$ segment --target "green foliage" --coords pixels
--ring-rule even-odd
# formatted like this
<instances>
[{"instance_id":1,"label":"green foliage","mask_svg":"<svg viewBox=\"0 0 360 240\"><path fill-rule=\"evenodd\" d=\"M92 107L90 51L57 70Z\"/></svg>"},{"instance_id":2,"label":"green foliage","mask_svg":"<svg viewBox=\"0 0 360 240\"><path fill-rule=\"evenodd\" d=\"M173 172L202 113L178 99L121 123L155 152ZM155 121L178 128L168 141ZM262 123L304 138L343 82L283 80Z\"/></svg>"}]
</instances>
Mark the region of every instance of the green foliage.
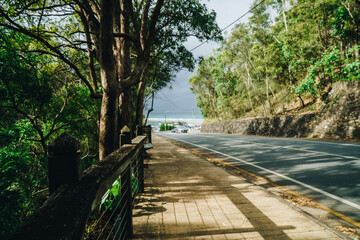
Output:
<instances>
[{"instance_id":1,"label":"green foliage","mask_svg":"<svg viewBox=\"0 0 360 240\"><path fill-rule=\"evenodd\" d=\"M177 124L181 126L183 126L188 123L184 121L178 121L178 123Z\"/></svg>"},{"instance_id":2,"label":"green foliage","mask_svg":"<svg viewBox=\"0 0 360 240\"><path fill-rule=\"evenodd\" d=\"M208 59L204 59L199 63L199 67L197 73L190 78L189 81L192 86L191 88L192 92L196 93L197 103L198 107L200 107L201 113L206 117L213 118L217 116L216 110L217 100L217 92L215 89L216 81L211 73L211 69L215 66L215 58L209 57Z\"/></svg>"},{"instance_id":3,"label":"green foliage","mask_svg":"<svg viewBox=\"0 0 360 240\"><path fill-rule=\"evenodd\" d=\"M269 0L254 9L248 23L242 23L235 26L230 36L213 55L200 61L197 72L189 80L192 86L192 91L197 94L197 104L205 118L228 119L273 114L274 109L272 105L282 100L275 98L275 94L283 89L292 89L293 100L304 95L316 98L324 96L332 83L338 81L360 80L359 59L360 54L359 45L360 33L358 28L360 21L360 9L357 1L353 0L342 1L338 0L301 0L297 1L277 0ZM271 21L269 14L274 9L278 14L274 22ZM252 5L257 5L261 1L255 0Z\"/></svg>"},{"instance_id":4,"label":"green foliage","mask_svg":"<svg viewBox=\"0 0 360 240\"><path fill-rule=\"evenodd\" d=\"M111 211L116 208L117 205L121 199L121 185L120 176L113 184L111 188L109 190L108 195L105 195L100 203L99 207L100 211L102 208L107 209L108 209Z\"/></svg>"},{"instance_id":5,"label":"green foliage","mask_svg":"<svg viewBox=\"0 0 360 240\"><path fill-rule=\"evenodd\" d=\"M72 73L67 70L53 58L30 51L33 44L29 38L17 33L7 31L0 27L0 120L2 124L0 130L0 206L1 204L0 218L5 220L0 222L0 238L6 238L35 210L43 203L48 193L47 186L47 145L63 132L68 131L75 137L82 140L82 148L84 155L84 162L92 162L97 153L97 120L99 105L89 98L89 92L87 88L77 82Z\"/></svg>"},{"instance_id":6,"label":"green foliage","mask_svg":"<svg viewBox=\"0 0 360 240\"><path fill-rule=\"evenodd\" d=\"M149 96L153 93L167 86L174 78L176 73L184 69L193 71L195 67L195 60L192 52L187 49L184 45L189 36L195 37L202 41L206 40L210 40L218 41L222 40L222 35L220 29L216 23L216 13L207 9L206 5L197 0L190 0L186 1L181 0L165 1L162 13L159 20L162 28L158 30L152 49L155 59L151 59L147 81L148 82L145 94L148 98L145 102L149 100Z\"/></svg>"},{"instance_id":7,"label":"green foliage","mask_svg":"<svg viewBox=\"0 0 360 240\"><path fill-rule=\"evenodd\" d=\"M18 196L17 201L12 202L13 213L10 207L3 208L0 219L8 219L1 228L2 233L7 225L9 235L14 228L39 205L36 191L46 192L46 161L48 153L47 145L63 132L68 131L76 138L81 140L83 165L87 167L98 158L99 123L100 101L88 97L102 91L103 86L95 87L100 74L99 53L102 43L96 35L86 35L85 32L99 32L97 17L81 16L82 12L101 12L99 0L90 5L64 1L19 1L5 0L1 2L0 31L0 118L1 124L0 153L1 168L4 184L0 186L1 195L0 204L4 205L7 197ZM153 0L146 9L144 1L135 1L129 32L139 42L139 29L151 30L144 39L146 47L140 48L131 43L125 45L131 57L124 72L131 71L131 66L142 68L144 62L149 74L147 94L152 93L166 86L174 77L174 73L183 68L194 70L195 61L191 52L185 48L184 44L189 36L194 36L201 40L221 40L221 32L215 21L216 15L214 11L210 11L198 0L176 1L165 1L158 16ZM143 19L141 28L135 22L148 15ZM131 98L136 99L136 91L133 90ZM152 24L158 17L159 21L153 27ZM112 197L118 197L114 191ZM147 10L149 14L140 13ZM142 73L146 78L146 70ZM137 188L136 180L133 187ZM110 51L112 47L106 44ZM136 105L135 100L130 105ZM112 118L110 113L106 118ZM90 80L94 80L91 87Z\"/></svg>"},{"instance_id":8,"label":"green foliage","mask_svg":"<svg viewBox=\"0 0 360 240\"><path fill-rule=\"evenodd\" d=\"M318 91L317 89L321 90L337 76L336 72L336 68L339 68L339 64L340 52L335 46L331 48L327 49L320 59L310 66L308 75L298 86L294 86L294 90L299 97L303 93L307 92L311 93L314 97ZM316 84L316 78L319 78L318 84ZM320 73L322 73L320 80Z\"/></svg>"},{"instance_id":9,"label":"green foliage","mask_svg":"<svg viewBox=\"0 0 360 240\"><path fill-rule=\"evenodd\" d=\"M318 93L317 92L315 88L315 80L313 76L314 75L309 75L311 76L307 78L301 82L298 86L294 86L294 88L293 88L297 95L300 96L305 92L309 92L310 93L314 96Z\"/></svg>"},{"instance_id":10,"label":"green foliage","mask_svg":"<svg viewBox=\"0 0 360 240\"><path fill-rule=\"evenodd\" d=\"M356 47L350 49L347 54L347 58L344 61L344 63L340 69L341 72L340 73L344 81L355 80L360 80L360 61L355 57L356 58L352 57L357 53L358 55L360 46L358 45L354 46Z\"/></svg>"},{"instance_id":11,"label":"green foliage","mask_svg":"<svg viewBox=\"0 0 360 240\"><path fill-rule=\"evenodd\" d=\"M118 206L118 205L121 200L121 177L119 177L113 184L109 190L110 191L106 194L105 194L101 201L99 205L99 209L108 209L111 211L115 210L116 206ZM138 179L134 176L136 175L132 174L131 179L131 192L133 197L138 192L139 188L139 184Z\"/></svg>"},{"instance_id":12,"label":"green foliage","mask_svg":"<svg viewBox=\"0 0 360 240\"><path fill-rule=\"evenodd\" d=\"M354 79L356 80L360 80L360 61L355 61L353 62L347 63L341 70L344 75L344 80L346 81Z\"/></svg>"},{"instance_id":13,"label":"green foliage","mask_svg":"<svg viewBox=\"0 0 360 240\"><path fill-rule=\"evenodd\" d=\"M136 195L139 191L139 181L135 176L133 173L131 179L131 186L132 194L133 198L135 194Z\"/></svg>"},{"instance_id":14,"label":"green foliage","mask_svg":"<svg viewBox=\"0 0 360 240\"><path fill-rule=\"evenodd\" d=\"M169 125L168 123L164 124L166 123L162 123L160 127L160 131L168 131L174 129L174 125L173 124Z\"/></svg>"},{"instance_id":15,"label":"green foliage","mask_svg":"<svg viewBox=\"0 0 360 240\"><path fill-rule=\"evenodd\" d=\"M359 67L360 62L350 58L346 59L341 57L340 50L336 47L329 47L322 56L320 60L317 61L310 66L308 75L298 86L294 86L294 90L299 97L302 93L308 92L315 96L319 92L321 92L325 86L334 81L339 81L360 80L360 76ZM350 49L347 54L349 56L353 55L354 51L358 50ZM356 45L355 49L359 48ZM318 78L318 83L315 82Z\"/></svg>"},{"instance_id":16,"label":"green foliage","mask_svg":"<svg viewBox=\"0 0 360 240\"><path fill-rule=\"evenodd\" d=\"M47 188L47 180L45 167L47 164L47 158L35 158L28 153L28 148L32 146L28 143L12 142L12 143L0 149L0 198L1 206L0 215L3 219L0 224L0 238L5 238L23 222L46 198ZM17 137L23 137L22 129L17 127L9 131L1 128L0 135L5 136L9 139Z\"/></svg>"}]
</instances>

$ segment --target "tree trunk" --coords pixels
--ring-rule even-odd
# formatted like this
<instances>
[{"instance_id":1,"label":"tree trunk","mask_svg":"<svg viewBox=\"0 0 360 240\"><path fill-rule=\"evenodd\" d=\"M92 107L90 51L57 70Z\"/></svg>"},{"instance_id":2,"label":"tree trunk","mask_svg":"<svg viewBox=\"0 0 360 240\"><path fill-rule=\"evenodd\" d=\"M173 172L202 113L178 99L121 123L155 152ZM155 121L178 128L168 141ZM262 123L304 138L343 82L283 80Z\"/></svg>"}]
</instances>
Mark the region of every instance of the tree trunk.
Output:
<instances>
[{"instance_id":1,"label":"tree trunk","mask_svg":"<svg viewBox=\"0 0 360 240\"><path fill-rule=\"evenodd\" d=\"M301 96L302 95L297 95L297 96L300 100L300 106L298 110L300 110L304 108L305 106L305 104Z\"/></svg>"},{"instance_id":2,"label":"tree trunk","mask_svg":"<svg viewBox=\"0 0 360 240\"><path fill-rule=\"evenodd\" d=\"M114 49L113 48L114 53L116 70L117 81L119 82L121 79L123 62L122 59L122 52L121 52L123 41L124 40L119 37L118 36L115 40ZM122 29L121 28L122 24L121 23L122 7L120 1L116 1L114 8L114 31L117 33L121 33ZM118 107L118 114L117 129L113 129L116 133L115 138L115 146L120 146L121 123L121 119L120 110ZM120 88L118 94L121 95ZM120 96L118 96L118 101L120 98Z\"/></svg>"},{"instance_id":3,"label":"tree trunk","mask_svg":"<svg viewBox=\"0 0 360 240\"><path fill-rule=\"evenodd\" d=\"M80 17L83 24L84 29L85 33L85 36L87 44L88 62L89 69L90 73L90 78L92 82L95 91L96 90L98 89L97 83L97 79L94 61L95 57L96 57L94 51L93 47L91 43L92 41L89 27L88 22L85 16L84 10L82 8L80 11Z\"/></svg>"},{"instance_id":4,"label":"tree trunk","mask_svg":"<svg viewBox=\"0 0 360 240\"><path fill-rule=\"evenodd\" d=\"M269 110L270 114L272 112L272 108L270 100L269 87L269 78L267 74L266 75L265 79L266 83L266 88L267 104L269 106L267 106Z\"/></svg>"},{"instance_id":5,"label":"tree trunk","mask_svg":"<svg viewBox=\"0 0 360 240\"><path fill-rule=\"evenodd\" d=\"M136 116L136 125L138 126L142 126L143 124L143 116L144 102L144 98L146 86L148 71L148 67L146 66L143 71L140 81L137 94Z\"/></svg>"},{"instance_id":6,"label":"tree trunk","mask_svg":"<svg viewBox=\"0 0 360 240\"><path fill-rule=\"evenodd\" d=\"M285 7L286 3L285 0L283 0L282 3L282 11L284 23L286 32L286 34L288 33L288 29L286 17L285 11Z\"/></svg>"},{"instance_id":7,"label":"tree trunk","mask_svg":"<svg viewBox=\"0 0 360 240\"><path fill-rule=\"evenodd\" d=\"M270 88L269 78L268 74L266 61L265 62L264 66L265 70L265 75L266 91L267 102L268 108L270 113L272 113L272 108L270 100L269 88ZM263 48L264 58L266 60L267 52L265 48Z\"/></svg>"},{"instance_id":8,"label":"tree trunk","mask_svg":"<svg viewBox=\"0 0 360 240\"><path fill-rule=\"evenodd\" d=\"M251 94L250 87L252 80L248 66L247 62L245 62L245 69L246 67L248 77L247 78L247 82L245 83L248 93L249 102L252 110L254 111L253 103L252 102L252 98Z\"/></svg>"},{"instance_id":9,"label":"tree trunk","mask_svg":"<svg viewBox=\"0 0 360 240\"><path fill-rule=\"evenodd\" d=\"M117 82L113 49L113 34L114 0L101 0L100 33L100 63L101 67L100 71L103 90L102 104L101 108L99 138L99 159L102 160L108 155L116 149L115 142L115 136L117 128L117 122L118 110L117 106L118 100L118 86Z\"/></svg>"},{"instance_id":10,"label":"tree trunk","mask_svg":"<svg viewBox=\"0 0 360 240\"><path fill-rule=\"evenodd\" d=\"M131 88L127 88L129 89L125 89L123 93L121 94L119 99L120 107L120 117L121 115L120 124L120 128L121 130L124 126L128 126L131 130L132 124L133 126L132 115L132 93Z\"/></svg>"},{"instance_id":11,"label":"tree trunk","mask_svg":"<svg viewBox=\"0 0 360 240\"><path fill-rule=\"evenodd\" d=\"M153 110L154 102L155 94L156 93L152 92L152 97L151 106L149 110L148 111L145 121L144 125L145 127L148 121L149 115L154 109Z\"/></svg>"},{"instance_id":12,"label":"tree trunk","mask_svg":"<svg viewBox=\"0 0 360 240\"><path fill-rule=\"evenodd\" d=\"M126 38L120 38L116 40L119 45L120 52L118 61L119 81L123 81L129 77L131 73L130 43ZM121 118L120 123L120 129L127 125L131 130L132 124L132 100L131 87L126 87L123 91L120 96L119 102L120 108L120 114ZM120 4L121 12L119 20L120 22L119 31L124 34L129 34L130 20L129 22L130 15L129 11L130 11L129 1L125 0L120 0Z\"/></svg>"}]
</instances>

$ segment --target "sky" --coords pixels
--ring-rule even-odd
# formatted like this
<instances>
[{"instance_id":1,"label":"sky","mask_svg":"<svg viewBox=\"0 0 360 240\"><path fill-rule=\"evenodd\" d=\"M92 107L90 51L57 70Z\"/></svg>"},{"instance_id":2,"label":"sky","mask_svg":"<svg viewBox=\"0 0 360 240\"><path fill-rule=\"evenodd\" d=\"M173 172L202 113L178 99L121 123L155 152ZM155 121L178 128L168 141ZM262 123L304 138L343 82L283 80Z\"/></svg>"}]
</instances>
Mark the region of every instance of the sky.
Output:
<instances>
[{"instance_id":1,"label":"sky","mask_svg":"<svg viewBox=\"0 0 360 240\"><path fill-rule=\"evenodd\" d=\"M196 95L192 93L190 89L191 85L187 81L194 73L184 70L177 74L174 81L167 87L157 93L154 103L154 110L150 115L150 117L157 115L162 115L166 113L169 115L180 114L192 114L193 108L195 114L198 115L200 111L196 104ZM247 12L250 8L253 0L204 0L203 2L207 5L208 9L214 10L217 14L217 22L220 29L224 28ZM208 42L193 51L195 59L201 56L207 57L212 53L214 49L218 48L220 45L214 42ZM201 43L196 39L192 38L184 45L189 49L191 49L197 46ZM247 21L250 14L248 14L236 23L245 22ZM226 36L230 34L232 28L235 24L222 33L227 35Z\"/></svg>"}]
</instances>

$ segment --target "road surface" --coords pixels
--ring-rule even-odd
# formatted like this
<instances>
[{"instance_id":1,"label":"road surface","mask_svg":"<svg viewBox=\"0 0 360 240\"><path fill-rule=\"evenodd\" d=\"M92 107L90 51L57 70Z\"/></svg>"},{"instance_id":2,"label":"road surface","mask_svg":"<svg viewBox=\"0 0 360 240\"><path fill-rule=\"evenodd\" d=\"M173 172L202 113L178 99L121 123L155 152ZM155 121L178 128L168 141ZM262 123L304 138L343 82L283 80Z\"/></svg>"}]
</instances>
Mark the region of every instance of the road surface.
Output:
<instances>
[{"instance_id":1,"label":"road surface","mask_svg":"<svg viewBox=\"0 0 360 240\"><path fill-rule=\"evenodd\" d=\"M306 140L300 139L278 138L217 134L191 134L169 133L159 133L159 135L167 137L198 150L212 155L236 166L260 176L265 177L273 182L290 190L295 191L304 196L315 199L319 203L360 223L360 144Z\"/></svg>"}]
</instances>

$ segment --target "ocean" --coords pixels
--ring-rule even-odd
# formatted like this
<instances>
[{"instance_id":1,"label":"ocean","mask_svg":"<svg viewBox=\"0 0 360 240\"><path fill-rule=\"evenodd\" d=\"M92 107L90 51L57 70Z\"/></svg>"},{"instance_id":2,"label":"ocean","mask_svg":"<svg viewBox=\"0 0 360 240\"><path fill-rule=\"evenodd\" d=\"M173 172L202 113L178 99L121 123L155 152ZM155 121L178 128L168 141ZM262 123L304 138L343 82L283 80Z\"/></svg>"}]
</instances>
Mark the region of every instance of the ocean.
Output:
<instances>
[{"instance_id":1,"label":"ocean","mask_svg":"<svg viewBox=\"0 0 360 240\"><path fill-rule=\"evenodd\" d=\"M164 112L163 114L155 113L154 114L150 113L148 123L146 123L154 126L165 122L165 118L166 118L166 122L171 123L177 123L180 121L194 126L197 125L201 125L204 120L203 116L201 114L195 113L194 115L190 113L191 114L173 113L168 112L165 114Z\"/></svg>"}]
</instances>

